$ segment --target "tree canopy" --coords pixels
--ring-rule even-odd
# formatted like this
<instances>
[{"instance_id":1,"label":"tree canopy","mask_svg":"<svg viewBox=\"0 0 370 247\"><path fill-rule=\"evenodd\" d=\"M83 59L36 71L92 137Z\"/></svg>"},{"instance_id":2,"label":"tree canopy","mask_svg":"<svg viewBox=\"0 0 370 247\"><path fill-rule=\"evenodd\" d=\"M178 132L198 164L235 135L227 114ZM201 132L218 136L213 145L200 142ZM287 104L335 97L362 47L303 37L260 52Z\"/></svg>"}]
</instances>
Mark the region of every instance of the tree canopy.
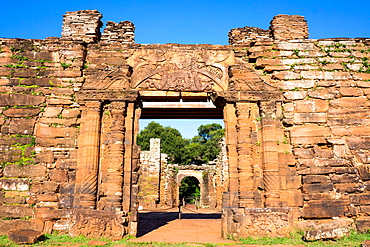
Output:
<instances>
[{"instance_id":1,"label":"tree canopy","mask_svg":"<svg viewBox=\"0 0 370 247\"><path fill-rule=\"evenodd\" d=\"M150 138L161 138L161 152L168 154L170 163L179 164L198 164L207 163L215 159L220 152L220 142L224 135L224 130L220 124L213 123L199 126L198 129L198 135L190 139L183 138L181 134L177 129L170 127L164 127L160 124L153 121L148 124L142 131L140 131L137 137L137 144L140 145L142 150L149 150L150 142Z\"/></svg>"}]
</instances>

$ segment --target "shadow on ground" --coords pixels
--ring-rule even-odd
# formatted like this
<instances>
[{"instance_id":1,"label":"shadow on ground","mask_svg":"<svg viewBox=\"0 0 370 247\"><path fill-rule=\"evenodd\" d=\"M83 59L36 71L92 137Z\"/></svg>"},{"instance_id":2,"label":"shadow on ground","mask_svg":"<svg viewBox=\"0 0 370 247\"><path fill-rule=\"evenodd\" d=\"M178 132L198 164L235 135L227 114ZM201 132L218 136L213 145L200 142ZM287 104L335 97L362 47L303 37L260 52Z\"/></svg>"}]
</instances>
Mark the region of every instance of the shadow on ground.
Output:
<instances>
[{"instance_id":1,"label":"shadow on ground","mask_svg":"<svg viewBox=\"0 0 370 247\"><path fill-rule=\"evenodd\" d=\"M156 211L156 212L139 212L138 232L137 237L140 237L167 224L171 221L179 219L179 212L161 212ZM220 219L222 214L218 213L199 213L195 210L184 209L184 210L181 214L181 219Z\"/></svg>"}]
</instances>

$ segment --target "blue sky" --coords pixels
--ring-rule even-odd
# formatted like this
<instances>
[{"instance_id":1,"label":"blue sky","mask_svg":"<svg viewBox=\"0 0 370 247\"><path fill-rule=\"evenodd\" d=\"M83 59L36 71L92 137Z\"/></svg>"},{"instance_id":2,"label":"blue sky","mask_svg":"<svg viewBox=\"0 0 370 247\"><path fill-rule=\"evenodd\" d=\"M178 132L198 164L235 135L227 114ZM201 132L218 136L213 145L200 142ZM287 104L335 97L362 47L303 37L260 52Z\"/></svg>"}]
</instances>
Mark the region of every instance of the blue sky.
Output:
<instances>
[{"instance_id":1,"label":"blue sky","mask_svg":"<svg viewBox=\"0 0 370 247\"><path fill-rule=\"evenodd\" d=\"M94 0L90 1L76 0L41 1L37 0L31 1L27 0L9 1L1 2L0 29L0 37L11 38L26 38L43 39L47 37L60 37L61 33L62 19L65 12L89 9L96 9L103 14L103 23L110 21L118 22L128 20L133 22L136 27L135 35L137 43L151 44L158 43L207 44L217 44L226 45L228 41L227 35L230 29L247 26L251 26L268 29L269 23L276 14L295 14L305 16L309 26L310 39L323 38L346 37L352 38L359 37L370 37L370 0L359 0L355 1L341 0L332 1L314 0L288 0L284 1L258 0L251 1L247 0L221 0L154 1L132 0L121 1L117 0ZM199 125L214 122L222 124L222 121L200 121L196 120L178 121L163 120L158 122L165 126L169 126L179 129L185 137L189 138L197 134L196 130ZM147 125L147 121L141 120L141 129Z\"/></svg>"},{"instance_id":2,"label":"blue sky","mask_svg":"<svg viewBox=\"0 0 370 247\"><path fill-rule=\"evenodd\" d=\"M15 38L35 38L42 39L46 37L60 37L62 21L62 16L65 12L89 9L98 9L103 15L103 22L111 21L118 22L126 20L132 21L136 27L136 43L153 43L216 44L227 45L227 34L230 29L239 27L252 26L267 29L272 18L278 14L296 14L305 16L308 21L310 38L349 37L370 37L370 0L349 1L345 0L328 1L318 0L273 0L257 0L252 1L246 0L216 0L158 1L128 0L124 1L114 0L104 0L80 1L76 0L40 1L20 0L16 1L2 1L1 6L2 11L0 17L0 37Z\"/></svg>"}]
</instances>

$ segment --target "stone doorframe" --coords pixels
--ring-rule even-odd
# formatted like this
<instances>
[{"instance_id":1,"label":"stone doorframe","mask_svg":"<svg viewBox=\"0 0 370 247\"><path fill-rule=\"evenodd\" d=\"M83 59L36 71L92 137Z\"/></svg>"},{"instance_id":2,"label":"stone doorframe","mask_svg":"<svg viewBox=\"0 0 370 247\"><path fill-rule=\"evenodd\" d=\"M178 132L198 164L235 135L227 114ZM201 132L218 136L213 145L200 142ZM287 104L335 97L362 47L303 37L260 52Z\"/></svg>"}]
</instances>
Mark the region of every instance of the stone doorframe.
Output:
<instances>
[{"instance_id":1,"label":"stone doorframe","mask_svg":"<svg viewBox=\"0 0 370 247\"><path fill-rule=\"evenodd\" d=\"M174 205L180 205L179 197L180 195L179 189L181 185L181 181L185 178L188 177L194 177L199 181L200 195L200 200L201 206L204 199L205 188L204 184L203 173L202 171L188 170L179 170L177 174L176 175L176 184L177 182L176 191L176 204Z\"/></svg>"},{"instance_id":2,"label":"stone doorframe","mask_svg":"<svg viewBox=\"0 0 370 247\"><path fill-rule=\"evenodd\" d=\"M74 207L75 212L70 224L71 234L84 234L91 229L95 229L102 236L109 236L113 234L118 238L127 234L136 235L137 226L138 160L138 149L135 142L141 110L141 101L147 97L151 99L182 95L183 98L195 99L197 94L210 97L216 106L223 110L227 154L229 162L229 181L228 190L223 199L223 235L231 234L244 235L238 229L243 229L243 222L238 222L235 226L234 213L243 209L284 207L286 203L280 194L283 163L279 162L285 149L278 144L284 140L284 132L281 125L281 106L283 99L281 92L263 81L253 70L242 65L234 65L230 51L220 60L213 51L206 56L206 51L198 52L182 52L183 59L176 57L176 52L171 51L167 57L170 61L163 60L161 53L155 54L143 50L136 59L131 58L127 59L132 66L131 83L122 74L121 70L112 71L100 81L96 80L88 81L77 95L78 102L82 107L80 134L78 141L78 155ZM218 58L220 62L215 63L192 59L200 56L210 60ZM142 84L155 87L153 88L140 88ZM125 89L117 89L117 85L124 85ZM155 78L148 84L143 83L151 78ZM80 220L87 222L84 227ZM146 56L145 62L139 60ZM206 78L206 85L201 81ZM99 212L94 215L91 211ZM149 69L158 67L152 71Z\"/></svg>"}]
</instances>

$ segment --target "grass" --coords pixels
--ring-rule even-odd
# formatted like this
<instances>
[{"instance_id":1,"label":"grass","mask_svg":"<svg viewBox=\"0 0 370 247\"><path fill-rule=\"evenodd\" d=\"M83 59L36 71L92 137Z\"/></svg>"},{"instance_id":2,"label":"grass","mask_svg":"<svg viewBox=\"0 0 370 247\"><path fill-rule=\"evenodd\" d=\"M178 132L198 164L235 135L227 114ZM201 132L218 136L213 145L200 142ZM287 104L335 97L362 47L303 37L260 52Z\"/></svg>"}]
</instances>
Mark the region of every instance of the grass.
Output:
<instances>
[{"instance_id":1,"label":"grass","mask_svg":"<svg viewBox=\"0 0 370 247\"><path fill-rule=\"evenodd\" d=\"M240 244L270 245L275 245L279 244L284 245L301 245L309 247L360 247L365 240L370 240L370 233L362 233L352 232L350 236L344 238L339 240L332 240L322 241L306 242L302 240L302 234L298 233L292 233L290 237L284 238L254 237L249 237L244 239L240 239L236 244ZM66 243L70 243L67 245L80 244L79 247L92 247L87 243L93 239L91 239L81 236L75 237L71 237L65 234L45 234L42 240L34 244L27 246L67 246ZM137 243L127 242L130 237L117 241L113 241L103 238L93 240L98 240L107 242L103 247L112 247L119 244L123 244L126 246L133 246L131 247L140 246L163 247L184 247L195 244L180 243L176 244L162 243ZM0 235L0 246L15 247L20 246L9 241L7 235ZM217 245L213 243L199 243L205 247L213 247Z\"/></svg>"}]
</instances>

